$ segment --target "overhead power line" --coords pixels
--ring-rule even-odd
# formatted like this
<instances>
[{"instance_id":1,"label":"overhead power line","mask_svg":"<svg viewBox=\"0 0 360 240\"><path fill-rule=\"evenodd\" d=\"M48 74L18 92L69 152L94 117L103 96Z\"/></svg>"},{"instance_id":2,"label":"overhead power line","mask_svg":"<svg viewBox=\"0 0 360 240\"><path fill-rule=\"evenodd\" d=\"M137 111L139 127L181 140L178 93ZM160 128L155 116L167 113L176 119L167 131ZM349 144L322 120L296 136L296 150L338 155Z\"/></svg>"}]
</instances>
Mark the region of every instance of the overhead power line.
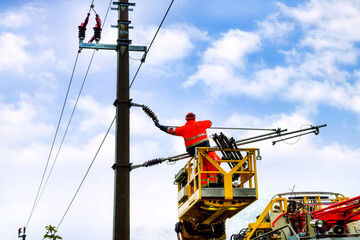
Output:
<instances>
[{"instance_id":1,"label":"overhead power line","mask_svg":"<svg viewBox=\"0 0 360 240\"><path fill-rule=\"evenodd\" d=\"M131 88L137 76L142 65L145 61L147 54L151 48L153 43L154 42L156 37L157 37L158 33L160 30L162 26L162 25L166 18L173 4L174 0L172 0L161 22L151 42L143 56L141 60L141 62L137 70L129 87L130 88Z\"/></svg>"},{"instance_id":2,"label":"overhead power line","mask_svg":"<svg viewBox=\"0 0 360 240\"><path fill-rule=\"evenodd\" d=\"M94 4L94 0L92 0L92 2L90 6L88 14L89 12L90 14L92 7L93 9Z\"/></svg>"},{"instance_id":3,"label":"overhead power line","mask_svg":"<svg viewBox=\"0 0 360 240\"><path fill-rule=\"evenodd\" d=\"M62 119L65 107L67 101L73 78L77 63L79 55L79 51L76 56L75 62L73 68L69 83L65 97L60 115L57 125L55 133L50 150L45 167L43 173L38 190L31 210L30 215L26 224L26 228L27 227L35 209L38 201L39 199L39 195L44 179L49 163L57 136L59 129L60 124Z\"/></svg>"},{"instance_id":4,"label":"overhead power line","mask_svg":"<svg viewBox=\"0 0 360 240\"><path fill-rule=\"evenodd\" d=\"M64 214L59 223L57 227L57 229L59 228L69 210L79 191L89 172L106 138L110 130L111 129L116 118L117 117L114 117L98 149L83 178L79 186L70 203ZM89 71L94 56L96 51L94 50L85 76L82 87L81 87L78 98L74 107L73 113L74 112L81 93L84 83ZM104 18L103 25L105 25L106 19L107 19L111 4L112 0L110 0L105 17ZM94 1L94 0L92 2L92 6ZM69 123L70 125L70 120Z\"/></svg>"},{"instance_id":5,"label":"overhead power line","mask_svg":"<svg viewBox=\"0 0 360 240\"><path fill-rule=\"evenodd\" d=\"M76 109L82 92L84 85L86 81L89 70L93 59L94 58L95 50L94 50L86 73L82 84L76 101L74 106L69 120L67 125L63 136L56 155L52 165L51 167L47 178L40 194L38 198L38 200L35 206L35 209L46 187L53 170L54 167L56 163L63 144L68 131L69 127L71 123Z\"/></svg>"},{"instance_id":6,"label":"overhead power line","mask_svg":"<svg viewBox=\"0 0 360 240\"><path fill-rule=\"evenodd\" d=\"M84 78L80 89L78 94L77 99L74 106L70 117L66 128L62 139L58 150L53 163L51 167L47 178L40 194L38 198L38 200L35 206L35 209L45 189L52 172L59 155L61 149L71 123L80 98L81 94L87 78L89 71L93 61L94 56L96 52L95 50L94 50L92 55ZM108 14L111 4L111 2L110 2L106 15L104 19L104 22L105 24ZM89 12L90 12L92 8L91 6ZM92 4L94 2L93 0Z\"/></svg>"},{"instance_id":7,"label":"overhead power line","mask_svg":"<svg viewBox=\"0 0 360 240\"><path fill-rule=\"evenodd\" d=\"M64 111L67 101L72 82L78 59L80 51L78 51L71 75L69 84L61 112L57 126L56 130L51 147L46 164L38 190L31 210L30 215L27 221L26 226L27 227L38 204L47 184L52 172L65 138L67 134L68 129L72 120L78 102L85 82L95 54L95 49L90 60L87 71L86 73L80 90L75 104L70 118L68 122L67 126L57 153L54 161L49 172L49 173L47 178L43 186L44 179L47 171L54 146L62 119ZM111 0L108 7L103 23L105 24L110 8L112 0ZM94 0L92 2L90 6L89 13L94 6Z\"/></svg>"},{"instance_id":8,"label":"overhead power line","mask_svg":"<svg viewBox=\"0 0 360 240\"><path fill-rule=\"evenodd\" d=\"M99 152L102 147L105 140L108 135L108 134L112 127L114 122L115 122L116 117L114 117L103 139L93 159L84 176L80 184L71 201L65 212L58 225L56 229L58 229L63 221L70 208L76 197L86 178L95 160L96 159Z\"/></svg>"},{"instance_id":9,"label":"overhead power line","mask_svg":"<svg viewBox=\"0 0 360 240\"><path fill-rule=\"evenodd\" d=\"M61 143L50 171L46 180L45 184L43 185L45 177L47 171L49 166L49 162L52 154L59 130L61 121L62 121L64 111L68 98L73 78L77 63L80 51L78 51L71 76L70 81L64 101L62 109L57 126L56 130L51 147L45 167L40 183L31 211L30 215L26 224L26 228L27 227L43 193L48 181L50 177L59 154L62 146L74 113L76 108L76 104L75 105L69 121L62 139ZM149 46L142 59L142 61L134 77L132 82L129 87L130 89L141 67L142 63L144 63L146 56L150 49L169 11L174 1L172 0L170 5L157 30ZM98 153L98 151L90 166L86 174L69 206L60 222L58 227L59 227L69 209L86 177ZM112 1L110 1L107 13L104 22L105 23L110 7ZM94 0L92 0L91 7L90 5L89 14L93 6ZM83 83L77 101L78 102L84 83ZM90 61L89 68L93 59L94 53ZM108 133L115 119L114 119L107 133ZM99 151L103 143L103 141L100 146ZM86 76L84 80L85 82Z\"/></svg>"}]
</instances>

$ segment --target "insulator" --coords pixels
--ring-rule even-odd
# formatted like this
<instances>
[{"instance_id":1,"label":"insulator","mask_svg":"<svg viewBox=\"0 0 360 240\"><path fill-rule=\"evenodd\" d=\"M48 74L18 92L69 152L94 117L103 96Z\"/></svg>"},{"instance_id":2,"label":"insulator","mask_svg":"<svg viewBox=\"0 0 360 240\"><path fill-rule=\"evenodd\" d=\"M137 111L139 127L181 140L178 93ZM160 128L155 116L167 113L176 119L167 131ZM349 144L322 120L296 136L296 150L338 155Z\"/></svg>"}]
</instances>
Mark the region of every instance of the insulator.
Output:
<instances>
[{"instance_id":1,"label":"insulator","mask_svg":"<svg viewBox=\"0 0 360 240\"><path fill-rule=\"evenodd\" d=\"M92 28L94 29L94 38L97 43L100 41L101 37L101 29L97 27Z\"/></svg>"},{"instance_id":2,"label":"insulator","mask_svg":"<svg viewBox=\"0 0 360 240\"><path fill-rule=\"evenodd\" d=\"M78 36L80 41L82 42L85 38L86 27L85 29L85 27L80 25L79 27L78 25L79 32Z\"/></svg>"},{"instance_id":3,"label":"insulator","mask_svg":"<svg viewBox=\"0 0 360 240\"><path fill-rule=\"evenodd\" d=\"M159 164L163 162L163 159L159 158L151 160L144 162L143 166L144 165L146 167L148 167L154 165Z\"/></svg>"},{"instance_id":4,"label":"insulator","mask_svg":"<svg viewBox=\"0 0 360 240\"><path fill-rule=\"evenodd\" d=\"M155 113L148 107L147 106L143 106L142 108L145 113L155 122L159 122L159 121Z\"/></svg>"}]
</instances>

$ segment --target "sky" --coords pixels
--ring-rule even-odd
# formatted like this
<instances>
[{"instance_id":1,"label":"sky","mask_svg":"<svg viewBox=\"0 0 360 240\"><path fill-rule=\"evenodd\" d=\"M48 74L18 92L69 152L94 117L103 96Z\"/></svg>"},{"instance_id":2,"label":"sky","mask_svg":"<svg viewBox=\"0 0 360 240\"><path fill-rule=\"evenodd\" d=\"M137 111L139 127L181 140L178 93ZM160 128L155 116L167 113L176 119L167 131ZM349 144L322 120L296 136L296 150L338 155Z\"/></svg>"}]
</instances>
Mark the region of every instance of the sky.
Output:
<instances>
[{"instance_id":1,"label":"sky","mask_svg":"<svg viewBox=\"0 0 360 240\"><path fill-rule=\"evenodd\" d=\"M228 238L254 220L274 194L291 191L321 191L338 192L350 197L360 196L360 145L360 8L360 0L267 0L230 0L221 2L210 0L175 0L130 90L133 102L146 105L154 111L163 125L183 125L187 112L194 112L199 120L210 119L216 127L278 128L296 130L311 125L327 124L317 136L312 134L272 145L271 141L257 142L246 146L260 148L262 160L257 162L259 200L227 222ZM15 0L0 2L0 239L17 239L17 229L26 225L48 160L49 164L45 176L49 176L50 166L54 166L45 188L28 224L27 239L42 239L47 225L59 226L59 235L66 239L112 239L114 176L112 168L114 161L114 126L110 131L69 210L65 213L93 159L115 115L116 65L116 52L84 49L80 53L72 76L78 49L77 27L83 22L91 4L89 0L30 1ZM184 165L185 160L172 164L164 163L153 167L136 169L130 172L130 197L131 239L177 239L173 227L177 221L177 187L173 184L174 176ZM130 163L139 164L152 159L177 155L185 152L182 138L168 135L158 130L140 108L132 107L130 111ZM171 1L167 0L137 1L129 15L133 29L129 32L133 45L145 46L149 45ZM116 44L116 29L111 28L117 21L117 11L110 11L103 26L101 43ZM265 132L209 129L208 135L221 132L238 140ZM138 68L142 53L130 52L130 81ZM110 2L94 0L95 10L104 21ZM70 79L72 82L51 156L49 156ZM95 24L94 12L91 12L86 41L92 36L92 28ZM55 158L75 104L75 111L57 158ZM84 78L84 83L78 103L76 103Z\"/></svg>"}]
</instances>

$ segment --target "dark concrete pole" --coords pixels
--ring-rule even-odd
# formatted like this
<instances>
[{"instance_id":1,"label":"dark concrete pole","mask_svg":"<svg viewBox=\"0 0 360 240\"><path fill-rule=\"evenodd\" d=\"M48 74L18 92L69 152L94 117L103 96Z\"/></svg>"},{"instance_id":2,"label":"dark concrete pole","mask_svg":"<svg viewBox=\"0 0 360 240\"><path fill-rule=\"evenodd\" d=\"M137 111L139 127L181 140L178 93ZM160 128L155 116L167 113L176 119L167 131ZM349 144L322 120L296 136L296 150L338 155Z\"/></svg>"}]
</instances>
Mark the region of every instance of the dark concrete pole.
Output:
<instances>
[{"instance_id":1,"label":"dark concrete pole","mask_svg":"<svg viewBox=\"0 0 360 240\"><path fill-rule=\"evenodd\" d=\"M113 240L130 240L130 174L129 159L129 140L130 136L129 131L129 115L130 111L129 94L129 36L128 31L129 27L128 22L128 0L120 0L118 7L118 40L117 60L118 64L117 68L116 113L116 130L115 171L114 213Z\"/></svg>"}]
</instances>

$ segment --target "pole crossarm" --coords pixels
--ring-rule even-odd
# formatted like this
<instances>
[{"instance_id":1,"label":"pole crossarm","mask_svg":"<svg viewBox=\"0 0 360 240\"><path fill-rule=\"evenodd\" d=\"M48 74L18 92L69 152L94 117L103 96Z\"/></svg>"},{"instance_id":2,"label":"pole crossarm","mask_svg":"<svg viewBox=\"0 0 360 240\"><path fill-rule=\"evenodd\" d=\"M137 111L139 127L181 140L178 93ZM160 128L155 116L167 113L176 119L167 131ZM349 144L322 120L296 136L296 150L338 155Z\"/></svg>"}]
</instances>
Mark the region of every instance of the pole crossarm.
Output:
<instances>
[{"instance_id":1,"label":"pole crossarm","mask_svg":"<svg viewBox=\"0 0 360 240\"><path fill-rule=\"evenodd\" d=\"M79 48L80 50L84 49L109 50L116 50L118 49L118 45L114 44L107 44L93 43L89 43L79 42ZM129 51L147 52L147 47L145 46L129 45Z\"/></svg>"}]
</instances>

